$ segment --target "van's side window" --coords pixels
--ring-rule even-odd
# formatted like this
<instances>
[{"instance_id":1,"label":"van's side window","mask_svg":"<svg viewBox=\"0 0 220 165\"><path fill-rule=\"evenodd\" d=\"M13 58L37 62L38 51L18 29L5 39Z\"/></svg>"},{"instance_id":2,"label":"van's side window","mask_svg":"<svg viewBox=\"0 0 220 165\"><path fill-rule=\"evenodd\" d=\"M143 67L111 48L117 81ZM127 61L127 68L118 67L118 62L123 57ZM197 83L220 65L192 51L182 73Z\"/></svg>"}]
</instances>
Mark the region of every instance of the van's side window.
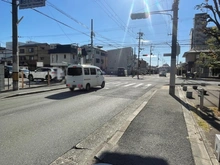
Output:
<instances>
[{"instance_id":1,"label":"van's side window","mask_svg":"<svg viewBox=\"0 0 220 165\"><path fill-rule=\"evenodd\" d=\"M84 68L84 73L85 75L89 75L89 68Z\"/></svg>"},{"instance_id":2,"label":"van's side window","mask_svg":"<svg viewBox=\"0 0 220 165\"><path fill-rule=\"evenodd\" d=\"M91 75L96 75L96 69L94 68L90 68L90 71Z\"/></svg>"}]
</instances>

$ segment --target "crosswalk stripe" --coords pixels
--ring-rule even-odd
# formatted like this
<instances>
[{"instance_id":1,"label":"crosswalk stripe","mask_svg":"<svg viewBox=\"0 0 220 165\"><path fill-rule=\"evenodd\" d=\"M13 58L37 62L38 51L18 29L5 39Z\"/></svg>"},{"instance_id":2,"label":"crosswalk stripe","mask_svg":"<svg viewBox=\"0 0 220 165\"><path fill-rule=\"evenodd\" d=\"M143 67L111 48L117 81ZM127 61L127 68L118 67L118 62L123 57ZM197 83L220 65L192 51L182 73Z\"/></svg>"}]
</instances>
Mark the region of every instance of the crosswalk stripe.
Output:
<instances>
[{"instance_id":1,"label":"crosswalk stripe","mask_svg":"<svg viewBox=\"0 0 220 165\"><path fill-rule=\"evenodd\" d=\"M126 87L136 84L137 83L133 83L129 84L123 86Z\"/></svg>"},{"instance_id":2,"label":"crosswalk stripe","mask_svg":"<svg viewBox=\"0 0 220 165\"><path fill-rule=\"evenodd\" d=\"M143 85L143 83L139 83L141 84L137 84L136 86L133 86L136 88Z\"/></svg>"},{"instance_id":3,"label":"crosswalk stripe","mask_svg":"<svg viewBox=\"0 0 220 165\"><path fill-rule=\"evenodd\" d=\"M152 85L153 84L146 84L148 85L144 85L148 87Z\"/></svg>"}]
</instances>

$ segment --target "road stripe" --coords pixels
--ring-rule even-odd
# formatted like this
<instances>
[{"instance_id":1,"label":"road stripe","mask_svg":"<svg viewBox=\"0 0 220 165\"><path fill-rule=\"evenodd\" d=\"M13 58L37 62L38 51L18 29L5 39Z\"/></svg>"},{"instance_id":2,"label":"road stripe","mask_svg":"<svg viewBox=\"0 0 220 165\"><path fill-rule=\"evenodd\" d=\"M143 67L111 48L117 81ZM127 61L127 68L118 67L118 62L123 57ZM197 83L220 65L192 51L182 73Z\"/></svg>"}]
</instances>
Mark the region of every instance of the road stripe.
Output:
<instances>
[{"instance_id":1,"label":"road stripe","mask_svg":"<svg viewBox=\"0 0 220 165\"><path fill-rule=\"evenodd\" d=\"M122 87L127 87L135 84L137 83L133 83L125 85Z\"/></svg>"},{"instance_id":2,"label":"road stripe","mask_svg":"<svg viewBox=\"0 0 220 165\"><path fill-rule=\"evenodd\" d=\"M141 84L137 84L136 86L133 86L136 88L142 85L143 85L143 83L139 83Z\"/></svg>"}]
</instances>

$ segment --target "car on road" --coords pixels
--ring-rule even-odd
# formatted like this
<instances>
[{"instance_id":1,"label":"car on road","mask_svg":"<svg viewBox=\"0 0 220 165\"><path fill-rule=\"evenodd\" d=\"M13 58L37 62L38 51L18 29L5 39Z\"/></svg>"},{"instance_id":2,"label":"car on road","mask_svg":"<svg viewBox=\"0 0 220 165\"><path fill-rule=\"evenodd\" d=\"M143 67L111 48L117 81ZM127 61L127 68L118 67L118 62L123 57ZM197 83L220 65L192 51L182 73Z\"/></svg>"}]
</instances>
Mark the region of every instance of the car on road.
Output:
<instances>
[{"instance_id":1,"label":"car on road","mask_svg":"<svg viewBox=\"0 0 220 165\"><path fill-rule=\"evenodd\" d=\"M48 80L49 77L49 80L55 80L57 76L56 70L54 68L46 67L40 67L42 68L38 68L34 71L31 71L29 75L28 74L28 78L31 82L32 81L39 79L42 81L47 80Z\"/></svg>"},{"instance_id":2,"label":"car on road","mask_svg":"<svg viewBox=\"0 0 220 165\"><path fill-rule=\"evenodd\" d=\"M28 78L29 72L29 70L27 69L19 69L19 78L21 78L22 77L22 73L23 73L23 78Z\"/></svg>"},{"instance_id":3,"label":"car on road","mask_svg":"<svg viewBox=\"0 0 220 165\"><path fill-rule=\"evenodd\" d=\"M162 76L166 77L166 72L165 71L161 71L160 73L159 71L159 76L162 77Z\"/></svg>"},{"instance_id":4,"label":"car on road","mask_svg":"<svg viewBox=\"0 0 220 165\"><path fill-rule=\"evenodd\" d=\"M6 65L4 68L4 72L5 78L11 78L12 76L13 71L13 67L9 65Z\"/></svg>"}]
</instances>

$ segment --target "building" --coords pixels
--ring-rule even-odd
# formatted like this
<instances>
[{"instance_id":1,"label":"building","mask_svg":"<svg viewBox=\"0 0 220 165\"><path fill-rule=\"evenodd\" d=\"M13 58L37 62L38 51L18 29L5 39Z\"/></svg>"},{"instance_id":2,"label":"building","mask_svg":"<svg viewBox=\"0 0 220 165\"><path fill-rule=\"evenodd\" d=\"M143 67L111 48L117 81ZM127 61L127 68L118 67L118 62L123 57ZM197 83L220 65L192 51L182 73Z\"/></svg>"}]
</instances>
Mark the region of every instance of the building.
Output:
<instances>
[{"instance_id":1,"label":"building","mask_svg":"<svg viewBox=\"0 0 220 165\"><path fill-rule=\"evenodd\" d=\"M131 71L134 69L135 65L135 59L133 53L133 48L129 47L125 47L127 48L121 48L112 50L108 50L107 53L107 67L106 72L110 74L117 74L117 69L120 67L122 67L126 69L128 74L131 74Z\"/></svg>"},{"instance_id":2,"label":"building","mask_svg":"<svg viewBox=\"0 0 220 165\"><path fill-rule=\"evenodd\" d=\"M204 35L203 29L207 28L207 23L206 18L207 20L207 14L205 13L198 13L200 14L195 14L194 21L194 26L191 30L190 37L190 50L184 53L183 56L184 58L185 56L185 65L183 64L186 68L185 67L186 72L192 72L190 73L198 72L198 68L199 69L196 65L196 60L199 59L200 53L209 53L210 51L209 49L208 51L208 46L206 43L206 41L211 37L205 34ZM203 71L206 72L206 69Z\"/></svg>"},{"instance_id":3,"label":"building","mask_svg":"<svg viewBox=\"0 0 220 165\"><path fill-rule=\"evenodd\" d=\"M50 66L50 57L48 52L50 48L50 45L46 43L33 43L35 44L30 43L28 44L24 44L26 45L19 46L19 65L22 66L29 66L27 67L31 70L35 70L38 66L37 67L37 62L42 62L43 64L43 66L48 67Z\"/></svg>"},{"instance_id":4,"label":"building","mask_svg":"<svg viewBox=\"0 0 220 165\"><path fill-rule=\"evenodd\" d=\"M58 44L56 45L52 44L54 45L50 46L51 49L49 50L50 60L50 65L54 67L58 67L63 69L64 70L70 64L76 64L80 63L80 58L77 53L78 46L76 45L70 44L64 45Z\"/></svg>"},{"instance_id":5,"label":"building","mask_svg":"<svg viewBox=\"0 0 220 165\"><path fill-rule=\"evenodd\" d=\"M82 63L87 64L95 65L96 66L101 67L99 68L105 71L106 71L107 67L107 52L101 49L101 47L93 47L93 48L89 45L85 45L81 47L82 49Z\"/></svg>"},{"instance_id":6,"label":"building","mask_svg":"<svg viewBox=\"0 0 220 165\"><path fill-rule=\"evenodd\" d=\"M208 45L206 44L206 40L207 41L209 37L205 34L204 34L203 30L205 29L207 25L207 20L206 22L207 16L207 14L205 13L198 13L200 14L195 14L194 21L194 26L191 30L190 38L191 42L191 50L204 50L208 49Z\"/></svg>"},{"instance_id":7,"label":"building","mask_svg":"<svg viewBox=\"0 0 220 165\"><path fill-rule=\"evenodd\" d=\"M7 65L12 65L13 56L12 51L12 42L6 42L6 47L2 48L4 47L1 47L0 54L0 59L1 63L5 63ZM18 46L24 45L26 43L18 42Z\"/></svg>"}]
</instances>

